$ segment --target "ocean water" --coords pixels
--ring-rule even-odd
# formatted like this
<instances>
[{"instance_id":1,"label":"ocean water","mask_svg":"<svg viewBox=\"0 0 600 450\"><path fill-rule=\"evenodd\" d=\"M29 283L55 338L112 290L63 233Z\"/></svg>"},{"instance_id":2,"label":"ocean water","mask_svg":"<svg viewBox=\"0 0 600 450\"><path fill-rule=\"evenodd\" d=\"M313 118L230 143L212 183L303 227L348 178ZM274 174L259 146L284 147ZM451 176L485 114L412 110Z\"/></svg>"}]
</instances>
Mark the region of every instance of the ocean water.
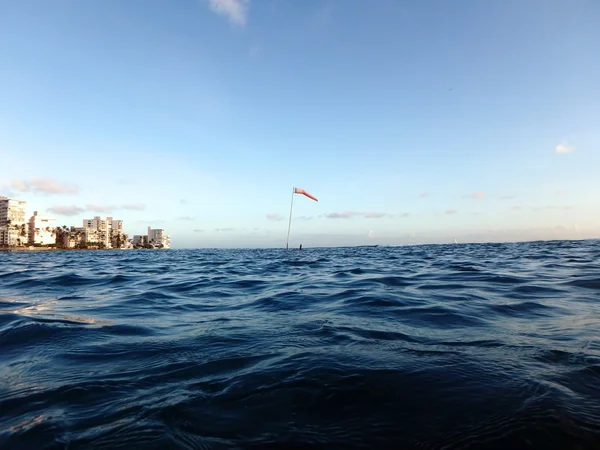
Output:
<instances>
[{"instance_id":1,"label":"ocean water","mask_svg":"<svg viewBox=\"0 0 600 450\"><path fill-rule=\"evenodd\" d=\"M285 250L215 250L23 252L0 253L0 449L122 449L395 448L438 449L600 448L600 241L503 244Z\"/></svg>"}]
</instances>

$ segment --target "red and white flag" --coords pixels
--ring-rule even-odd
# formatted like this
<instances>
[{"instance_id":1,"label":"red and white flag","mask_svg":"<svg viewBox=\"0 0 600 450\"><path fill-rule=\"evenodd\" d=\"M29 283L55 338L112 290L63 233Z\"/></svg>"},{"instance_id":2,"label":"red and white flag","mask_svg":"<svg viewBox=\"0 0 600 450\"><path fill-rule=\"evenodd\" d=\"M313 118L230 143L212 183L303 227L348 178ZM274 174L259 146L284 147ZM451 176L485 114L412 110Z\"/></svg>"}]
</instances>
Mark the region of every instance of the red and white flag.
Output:
<instances>
[{"instance_id":1,"label":"red and white flag","mask_svg":"<svg viewBox=\"0 0 600 450\"><path fill-rule=\"evenodd\" d=\"M298 188L294 188L294 193L296 194L300 194L304 195L313 200L318 202L318 199L314 196L307 192L303 189Z\"/></svg>"}]
</instances>

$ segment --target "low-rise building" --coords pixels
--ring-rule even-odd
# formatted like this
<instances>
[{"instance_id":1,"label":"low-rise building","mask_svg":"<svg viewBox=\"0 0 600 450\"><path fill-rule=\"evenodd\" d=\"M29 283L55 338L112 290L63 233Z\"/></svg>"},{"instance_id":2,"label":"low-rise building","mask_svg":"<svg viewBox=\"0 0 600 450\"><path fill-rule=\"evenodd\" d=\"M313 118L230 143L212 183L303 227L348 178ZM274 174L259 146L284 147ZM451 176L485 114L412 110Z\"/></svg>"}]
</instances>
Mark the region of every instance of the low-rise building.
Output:
<instances>
[{"instance_id":1,"label":"low-rise building","mask_svg":"<svg viewBox=\"0 0 600 450\"><path fill-rule=\"evenodd\" d=\"M163 229L153 229L150 227L148 227L148 231L146 235L134 235L130 241L134 248L163 248L167 249L170 248L170 236L167 235Z\"/></svg>"},{"instance_id":2,"label":"low-rise building","mask_svg":"<svg viewBox=\"0 0 600 450\"><path fill-rule=\"evenodd\" d=\"M66 227L60 227L56 228L56 243L57 247L67 249L76 247L78 243L77 239L74 233L70 229Z\"/></svg>"},{"instance_id":3,"label":"low-rise building","mask_svg":"<svg viewBox=\"0 0 600 450\"><path fill-rule=\"evenodd\" d=\"M132 244L137 247L142 247L148 245L148 239L147 235L134 235L131 241Z\"/></svg>"}]
</instances>

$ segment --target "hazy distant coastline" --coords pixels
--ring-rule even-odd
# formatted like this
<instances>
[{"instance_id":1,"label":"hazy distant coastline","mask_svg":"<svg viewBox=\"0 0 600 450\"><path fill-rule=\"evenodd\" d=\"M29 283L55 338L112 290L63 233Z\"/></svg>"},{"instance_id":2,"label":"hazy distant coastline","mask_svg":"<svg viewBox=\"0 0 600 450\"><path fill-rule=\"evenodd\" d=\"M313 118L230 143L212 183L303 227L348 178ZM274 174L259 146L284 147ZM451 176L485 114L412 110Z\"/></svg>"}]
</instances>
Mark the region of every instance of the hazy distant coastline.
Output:
<instances>
[{"instance_id":1,"label":"hazy distant coastline","mask_svg":"<svg viewBox=\"0 0 600 450\"><path fill-rule=\"evenodd\" d=\"M94 251L117 250L149 250L156 250L151 248L72 248L50 247L12 247L8 248L4 247L0 248L0 252L25 252L48 251Z\"/></svg>"}]
</instances>

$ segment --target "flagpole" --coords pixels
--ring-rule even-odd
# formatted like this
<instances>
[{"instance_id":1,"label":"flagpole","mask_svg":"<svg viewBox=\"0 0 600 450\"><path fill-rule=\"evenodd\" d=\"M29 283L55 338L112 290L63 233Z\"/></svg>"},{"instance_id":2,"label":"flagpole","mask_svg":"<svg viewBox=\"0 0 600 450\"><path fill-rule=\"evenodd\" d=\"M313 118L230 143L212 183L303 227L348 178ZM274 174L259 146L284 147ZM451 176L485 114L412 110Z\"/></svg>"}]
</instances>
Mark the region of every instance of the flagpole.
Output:
<instances>
[{"instance_id":1,"label":"flagpole","mask_svg":"<svg viewBox=\"0 0 600 450\"><path fill-rule=\"evenodd\" d=\"M289 221L288 226L288 230L286 242L286 249L290 248L289 247L289 237L290 233L292 216L293 202L295 190L295 188L293 188L292 193L291 203L290 210Z\"/></svg>"}]
</instances>

